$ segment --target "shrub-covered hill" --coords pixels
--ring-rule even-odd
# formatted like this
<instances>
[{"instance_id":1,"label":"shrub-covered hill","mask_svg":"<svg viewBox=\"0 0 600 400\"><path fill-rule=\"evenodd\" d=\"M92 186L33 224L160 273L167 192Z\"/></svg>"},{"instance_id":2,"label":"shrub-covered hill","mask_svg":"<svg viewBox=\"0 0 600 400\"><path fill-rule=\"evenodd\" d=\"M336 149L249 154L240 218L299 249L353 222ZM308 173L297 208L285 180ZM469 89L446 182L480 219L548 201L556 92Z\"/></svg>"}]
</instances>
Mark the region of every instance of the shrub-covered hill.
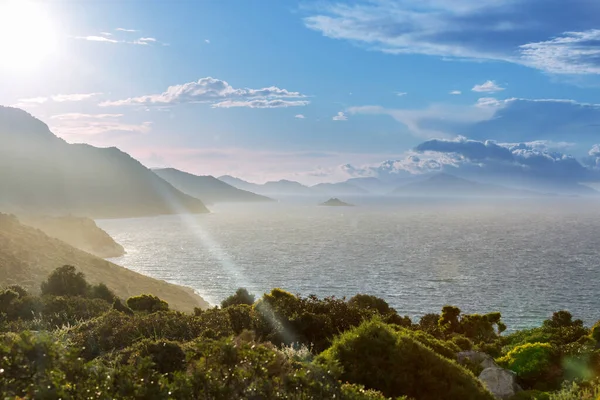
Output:
<instances>
[{"instance_id":1,"label":"shrub-covered hill","mask_svg":"<svg viewBox=\"0 0 600 400\"><path fill-rule=\"evenodd\" d=\"M103 284L91 285L75 267L66 265L55 270L41 284L39 297L18 286L0 288L0 393L7 399L158 399L228 399L462 400L598 400L600 393L600 321L590 329L566 311L556 312L539 327L505 335L500 313L464 314L457 307L445 306L439 314L427 314L417 323L401 316L381 298L360 294L349 299L300 297L276 288L257 299L241 288L218 307L186 313L171 311L167 302L149 293L121 300ZM512 393L498 391L506 382L485 379L499 372L511 382Z\"/></svg>"},{"instance_id":2,"label":"shrub-covered hill","mask_svg":"<svg viewBox=\"0 0 600 400\"><path fill-rule=\"evenodd\" d=\"M147 277L77 249L57 239L52 238L37 229L21 224L16 217L0 213L0 285L19 284L34 292L38 292L41 283L51 271L60 266L68 264L75 264L86 276L90 283L96 284L103 282L120 297L124 298L145 293L154 293L169 302L174 309L185 311L191 311L196 307L205 307L209 305L190 289Z\"/></svg>"}]
</instances>

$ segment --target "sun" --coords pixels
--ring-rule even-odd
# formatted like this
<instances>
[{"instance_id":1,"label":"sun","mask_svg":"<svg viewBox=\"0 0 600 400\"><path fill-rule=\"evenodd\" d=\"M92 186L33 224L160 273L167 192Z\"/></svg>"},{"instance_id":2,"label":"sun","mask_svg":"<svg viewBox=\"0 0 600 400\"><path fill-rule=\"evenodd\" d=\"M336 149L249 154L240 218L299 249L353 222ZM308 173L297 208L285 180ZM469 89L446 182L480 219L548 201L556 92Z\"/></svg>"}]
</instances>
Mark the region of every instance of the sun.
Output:
<instances>
[{"instance_id":1,"label":"sun","mask_svg":"<svg viewBox=\"0 0 600 400\"><path fill-rule=\"evenodd\" d=\"M34 68L40 66L46 58L57 50L57 34L51 16L40 1L26 0L0 0L0 68L6 68L19 70Z\"/></svg>"}]
</instances>

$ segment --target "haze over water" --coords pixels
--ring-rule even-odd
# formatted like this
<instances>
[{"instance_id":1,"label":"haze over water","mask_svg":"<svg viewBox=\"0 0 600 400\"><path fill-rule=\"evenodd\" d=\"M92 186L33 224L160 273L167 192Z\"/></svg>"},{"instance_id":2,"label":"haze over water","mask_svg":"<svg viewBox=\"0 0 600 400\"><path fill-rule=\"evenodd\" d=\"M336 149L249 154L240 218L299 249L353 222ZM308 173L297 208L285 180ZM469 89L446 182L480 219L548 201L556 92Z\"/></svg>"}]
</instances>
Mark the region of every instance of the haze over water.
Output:
<instances>
[{"instance_id":1,"label":"haze over water","mask_svg":"<svg viewBox=\"0 0 600 400\"><path fill-rule=\"evenodd\" d=\"M510 331L536 325L554 312L565 308L590 325L600 318L600 263L596 254L600 244L600 204L580 199L510 200L491 202L448 200L404 199L389 205L375 200L350 208L320 207L309 204L273 204L246 206L214 206L210 215L174 216L128 219L101 220L97 223L127 250L127 255L112 261L149 276L193 287L209 302L216 304L242 286L259 295L276 287L304 295L350 297L357 293L366 293L384 298L401 313L416 318L428 312L439 312L444 304L458 305L464 312L482 312L501 311Z\"/></svg>"}]
</instances>

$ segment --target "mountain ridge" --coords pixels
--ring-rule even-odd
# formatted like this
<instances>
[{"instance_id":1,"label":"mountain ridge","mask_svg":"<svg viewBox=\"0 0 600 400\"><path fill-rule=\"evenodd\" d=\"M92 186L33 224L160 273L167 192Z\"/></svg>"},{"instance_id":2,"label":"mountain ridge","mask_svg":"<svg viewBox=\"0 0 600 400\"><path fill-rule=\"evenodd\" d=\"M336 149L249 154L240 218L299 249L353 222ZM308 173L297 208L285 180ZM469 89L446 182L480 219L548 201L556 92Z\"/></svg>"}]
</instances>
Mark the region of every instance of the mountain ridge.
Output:
<instances>
[{"instance_id":1,"label":"mountain ridge","mask_svg":"<svg viewBox=\"0 0 600 400\"><path fill-rule=\"evenodd\" d=\"M100 148L85 144L70 144L53 134L45 123L20 109L0 106L0 203L1 209L19 214L33 212L39 214L73 214L97 218L133 217L177 213L205 213L209 211L201 201L183 193L159 177L128 154L114 147Z\"/></svg>"}]
</instances>

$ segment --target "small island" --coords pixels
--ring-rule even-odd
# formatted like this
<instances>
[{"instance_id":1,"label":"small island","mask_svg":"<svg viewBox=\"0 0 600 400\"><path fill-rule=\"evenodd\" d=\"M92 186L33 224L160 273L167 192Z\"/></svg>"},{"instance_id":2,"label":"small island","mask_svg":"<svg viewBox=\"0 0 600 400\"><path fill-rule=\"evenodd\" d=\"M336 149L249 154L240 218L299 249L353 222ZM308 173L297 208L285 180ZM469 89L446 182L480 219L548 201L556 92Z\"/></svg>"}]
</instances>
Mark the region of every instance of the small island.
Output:
<instances>
[{"instance_id":1,"label":"small island","mask_svg":"<svg viewBox=\"0 0 600 400\"><path fill-rule=\"evenodd\" d=\"M320 206L342 207L352 207L355 205L344 202L337 198L331 198L325 202L320 204Z\"/></svg>"}]
</instances>

